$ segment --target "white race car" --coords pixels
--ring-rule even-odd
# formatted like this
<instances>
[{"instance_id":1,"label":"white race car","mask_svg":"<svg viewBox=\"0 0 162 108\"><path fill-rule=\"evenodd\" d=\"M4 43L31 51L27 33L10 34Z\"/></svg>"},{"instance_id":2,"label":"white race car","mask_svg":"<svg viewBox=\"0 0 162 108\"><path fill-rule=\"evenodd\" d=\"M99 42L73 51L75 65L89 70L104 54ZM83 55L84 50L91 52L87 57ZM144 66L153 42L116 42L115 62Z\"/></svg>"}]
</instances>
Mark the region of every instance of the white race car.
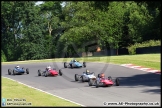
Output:
<instances>
[{"instance_id":1,"label":"white race car","mask_svg":"<svg viewBox=\"0 0 162 108\"><path fill-rule=\"evenodd\" d=\"M84 82L88 81L93 78L94 79L95 78L96 79L95 73L93 72L89 72L89 70L85 70L87 71L82 73L84 74L81 75L75 74L74 78L75 76L75 81L80 81Z\"/></svg>"}]
</instances>

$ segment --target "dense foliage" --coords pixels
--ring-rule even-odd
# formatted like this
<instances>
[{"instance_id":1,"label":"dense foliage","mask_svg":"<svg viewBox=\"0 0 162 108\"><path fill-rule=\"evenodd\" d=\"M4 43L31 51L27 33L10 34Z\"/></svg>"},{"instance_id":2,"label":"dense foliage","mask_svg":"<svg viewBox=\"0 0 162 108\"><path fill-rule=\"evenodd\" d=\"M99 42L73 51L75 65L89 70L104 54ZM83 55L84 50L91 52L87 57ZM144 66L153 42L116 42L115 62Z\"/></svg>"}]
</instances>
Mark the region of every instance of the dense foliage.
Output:
<instances>
[{"instance_id":1,"label":"dense foliage","mask_svg":"<svg viewBox=\"0 0 162 108\"><path fill-rule=\"evenodd\" d=\"M1 4L1 57L3 61L23 60L38 59L42 59L58 57L63 57L68 54L73 54L77 52L81 52L90 51L90 49L86 49L86 46L95 43L103 49L110 48L114 49L125 48L136 43L142 43L143 41L156 40L161 40L160 32L161 28L161 7L160 2L150 2L144 1L140 2L130 1L113 1L109 2L81 1L83 2L75 1L69 1L65 2L59 1L46 1L40 5L35 5L36 1L2 1ZM61 5L64 4L64 6Z\"/></svg>"}]
</instances>

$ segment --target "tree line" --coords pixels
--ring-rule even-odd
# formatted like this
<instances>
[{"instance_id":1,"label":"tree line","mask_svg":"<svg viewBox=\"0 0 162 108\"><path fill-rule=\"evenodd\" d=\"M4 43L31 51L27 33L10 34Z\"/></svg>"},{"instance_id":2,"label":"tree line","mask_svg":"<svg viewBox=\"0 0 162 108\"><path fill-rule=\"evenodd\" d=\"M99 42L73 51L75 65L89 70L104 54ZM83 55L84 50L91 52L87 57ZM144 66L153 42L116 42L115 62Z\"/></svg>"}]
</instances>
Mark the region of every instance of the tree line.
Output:
<instances>
[{"instance_id":1,"label":"tree line","mask_svg":"<svg viewBox=\"0 0 162 108\"><path fill-rule=\"evenodd\" d=\"M161 28L161 22L160 18L161 12L161 6L160 2L151 2L143 1L139 2L135 1L109 1L105 2L93 1L44 1L44 3L40 5L34 5L37 3L34 1L2 1L1 4L1 58L3 57L7 58L3 61L27 60L44 59L52 58L56 57L60 57L68 53L72 54L78 52L83 52L88 51L85 47L85 45L90 45L94 40L101 49L110 48L114 49L125 48L136 43L141 43L145 41L152 40L161 40L160 32Z\"/></svg>"}]
</instances>

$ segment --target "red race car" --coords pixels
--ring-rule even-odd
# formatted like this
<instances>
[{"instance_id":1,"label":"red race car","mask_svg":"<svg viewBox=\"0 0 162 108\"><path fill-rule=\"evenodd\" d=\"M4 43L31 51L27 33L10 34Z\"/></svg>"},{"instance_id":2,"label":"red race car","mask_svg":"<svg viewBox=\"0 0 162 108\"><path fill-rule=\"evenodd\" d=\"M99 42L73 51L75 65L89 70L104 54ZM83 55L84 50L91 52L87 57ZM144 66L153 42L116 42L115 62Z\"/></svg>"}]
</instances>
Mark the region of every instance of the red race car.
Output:
<instances>
[{"instance_id":1,"label":"red race car","mask_svg":"<svg viewBox=\"0 0 162 108\"><path fill-rule=\"evenodd\" d=\"M46 76L44 77L51 76L58 76L58 75L62 76L63 72L62 74L61 68L58 72L55 68L51 69L52 68L48 67L44 70L46 71L41 71L39 68L38 72L38 76Z\"/></svg>"},{"instance_id":2,"label":"red race car","mask_svg":"<svg viewBox=\"0 0 162 108\"><path fill-rule=\"evenodd\" d=\"M119 86L119 79L117 78L116 77L115 81L113 81L111 76L110 76L107 78L101 78L100 75L102 74L98 74L98 78L91 78L88 83L90 87L91 86L96 86L96 88L101 87L109 87L114 85Z\"/></svg>"}]
</instances>

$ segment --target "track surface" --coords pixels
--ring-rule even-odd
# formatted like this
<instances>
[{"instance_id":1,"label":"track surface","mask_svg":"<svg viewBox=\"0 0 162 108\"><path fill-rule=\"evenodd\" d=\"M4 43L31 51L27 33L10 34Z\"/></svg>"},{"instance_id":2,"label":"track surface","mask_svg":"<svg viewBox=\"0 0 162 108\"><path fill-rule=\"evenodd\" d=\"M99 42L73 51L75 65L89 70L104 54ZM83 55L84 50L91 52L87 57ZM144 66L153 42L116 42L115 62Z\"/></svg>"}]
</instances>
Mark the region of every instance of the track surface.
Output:
<instances>
[{"instance_id":1,"label":"track surface","mask_svg":"<svg viewBox=\"0 0 162 108\"><path fill-rule=\"evenodd\" d=\"M29 69L30 72L29 75L15 75L17 76L8 75L7 72L9 68L12 69L15 67L15 64L9 65L2 65L2 76L11 78L13 79L29 85L45 91L62 97L81 104L87 106L103 106L103 102L159 102L161 106L161 101L160 101L161 95L161 75L156 74L128 68L116 65L100 63L87 63L87 68L74 69L66 68L65 70L63 67L63 63L56 63L50 62L48 63L42 63L24 64L20 64L20 67L30 68ZM74 74L82 74L82 72L86 70L87 69L91 71L95 72L96 75L101 72L105 72L105 76L112 76L112 78L114 78L119 77L121 86L103 87L96 88L94 87L89 87L87 82L84 83L80 82L75 82L74 79ZM42 76L38 77L37 73L38 69L44 70L45 69L47 65L51 65L52 67L56 67L56 69L62 69L63 74L65 74L63 76L51 77L44 77Z\"/></svg>"}]
</instances>

